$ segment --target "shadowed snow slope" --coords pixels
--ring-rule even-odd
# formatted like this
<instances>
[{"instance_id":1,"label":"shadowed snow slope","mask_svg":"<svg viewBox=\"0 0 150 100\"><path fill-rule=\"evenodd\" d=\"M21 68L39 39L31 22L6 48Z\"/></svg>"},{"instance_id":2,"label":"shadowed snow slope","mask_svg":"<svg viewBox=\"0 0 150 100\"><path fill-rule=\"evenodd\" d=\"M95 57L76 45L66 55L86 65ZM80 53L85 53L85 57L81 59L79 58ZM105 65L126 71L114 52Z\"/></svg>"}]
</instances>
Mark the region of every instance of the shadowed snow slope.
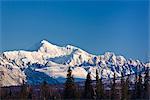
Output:
<instances>
[{"instance_id":1,"label":"shadowed snow slope","mask_svg":"<svg viewBox=\"0 0 150 100\"><path fill-rule=\"evenodd\" d=\"M97 68L100 74L98 75L103 78L112 78L114 73L115 72L117 76L121 76L121 72L125 75L129 74L133 74L136 72L144 71L145 67L150 67L150 63L145 63L141 62L138 60L127 59L122 56L117 56L113 53L111 52L107 52L103 55L93 55L88 53L80 48L69 45L62 47L55 45L52 44L45 40L42 40L40 48L36 51L31 51L33 52L21 50L19 51L12 51L4 52L0 54L0 73L2 77L1 84L2 82L2 86L18 85L22 84L23 80L29 84L39 84L43 81L45 80L50 84L57 84L65 81L66 76L67 72L69 66L72 67L73 75L77 80L75 81L79 81L85 79L88 72L91 72L91 76L94 81L95 78L95 73Z\"/></svg>"}]
</instances>

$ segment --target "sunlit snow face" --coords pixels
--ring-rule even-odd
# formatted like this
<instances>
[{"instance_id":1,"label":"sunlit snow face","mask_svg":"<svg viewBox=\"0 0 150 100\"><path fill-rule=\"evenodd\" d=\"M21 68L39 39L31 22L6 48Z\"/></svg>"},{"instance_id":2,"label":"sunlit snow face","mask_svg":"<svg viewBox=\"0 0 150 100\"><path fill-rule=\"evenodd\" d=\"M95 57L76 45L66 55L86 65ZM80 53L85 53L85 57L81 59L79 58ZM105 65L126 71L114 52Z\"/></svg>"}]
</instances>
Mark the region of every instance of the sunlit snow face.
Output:
<instances>
[{"instance_id":1,"label":"sunlit snow face","mask_svg":"<svg viewBox=\"0 0 150 100\"><path fill-rule=\"evenodd\" d=\"M89 73L90 71L92 80L95 80L96 69L98 69L99 73L99 77L109 79L109 78L113 78L114 72L116 73L116 77L120 77L123 71L124 75L131 74L135 73L137 70L139 71L143 70L143 67L150 67L150 63L144 64L137 60L127 60L122 56L118 56L113 53L108 52L103 55L97 56L98 55L93 55L79 48L72 46L61 47L47 42L48 41L42 41L41 46L37 51L24 51L22 50L18 51L14 51L4 52L0 57L0 67L2 71L4 71L5 74L7 78L4 80L6 84L2 84L5 85L14 85L21 84L21 82L26 81L30 82L31 83L38 83L43 81L43 79L47 80L49 83L56 82L56 80L59 82L64 82L67 74L68 67L72 67L72 74L75 79L75 80L80 81L85 79L88 72ZM141 68L136 69L137 65ZM13 77L13 81L12 79L11 77Z\"/></svg>"}]
</instances>

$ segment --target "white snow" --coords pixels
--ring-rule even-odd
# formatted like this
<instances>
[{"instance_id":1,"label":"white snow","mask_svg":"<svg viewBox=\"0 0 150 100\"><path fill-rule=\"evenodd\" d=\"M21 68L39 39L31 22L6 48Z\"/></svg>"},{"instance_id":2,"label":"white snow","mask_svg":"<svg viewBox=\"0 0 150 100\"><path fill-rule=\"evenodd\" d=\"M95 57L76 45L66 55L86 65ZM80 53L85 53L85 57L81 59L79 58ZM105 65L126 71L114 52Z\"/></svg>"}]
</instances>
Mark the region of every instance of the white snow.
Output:
<instances>
[{"instance_id":1,"label":"white snow","mask_svg":"<svg viewBox=\"0 0 150 100\"><path fill-rule=\"evenodd\" d=\"M0 72L5 74L1 76L2 78L2 86L4 86L17 85L22 84L23 80L30 83L35 83L41 81L43 77L47 77L47 76L51 77L50 79L49 77L48 81L52 80L52 82L54 82L51 78L56 80L59 82L64 82L66 77L67 71L69 66L72 67L72 73L74 78L79 79L85 79L88 72L91 72L91 76L94 81L95 77L96 69L100 70L99 71L100 77L107 78L112 78L114 74L115 71L116 75L116 76L120 76L122 71L126 75L132 73L134 73L135 70L131 68L137 67L135 66L141 67L139 70L144 67L150 67L150 62L149 62L145 64L141 62L138 60L127 59L122 56L117 56L112 52L107 52L103 55L94 55L87 52L77 47L70 45L65 46L63 47L52 44L45 40L44 40L42 41L41 42L41 47L36 51L26 51L22 50L16 51L12 51L4 52L0 54ZM40 77L41 74L45 76ZM128 67L131 66L133 67ZM131 70L132 72L129 71Z\"/></svg>"}]
</instances>

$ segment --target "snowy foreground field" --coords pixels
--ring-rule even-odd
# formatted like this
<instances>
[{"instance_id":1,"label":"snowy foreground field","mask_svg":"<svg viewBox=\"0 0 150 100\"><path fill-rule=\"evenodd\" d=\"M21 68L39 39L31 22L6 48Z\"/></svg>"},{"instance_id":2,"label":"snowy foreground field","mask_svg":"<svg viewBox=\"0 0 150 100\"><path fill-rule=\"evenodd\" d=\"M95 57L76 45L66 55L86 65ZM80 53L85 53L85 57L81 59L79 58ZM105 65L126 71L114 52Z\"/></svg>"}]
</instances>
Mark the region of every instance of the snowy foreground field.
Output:
<instances>
[{"instance_id":1,"label":"snowy foreground field","mask_svg":"<svg viewBox=\"0 0 150 100\"><path fill-rule=\"evenodd\" d=\"M128 59L127 59L122 56L115 55L115 54L111 52L107 52L103 55L93 55L77 47L72 46L68 45L64 47L57 46L52 44L47 41L43 40L39 45L38 49L34 51L26 51L22 50L16 51L10 51L4 52L0 54L0 63L1 85L4 86L13 86L20 85L24 82L26 82L29 84L33 85L37 85L41 84L44 80L48 82L48 84L58 84L63 83L65 82L67 73L68 67L71 67L72 71L72 74L75 79L76 82L84 81L86 78L87 73L91 72L91 79L95 81L96 73L96 69L97 69L99 73L99 77L103 78L104 79L108 79L113 78L114 72L116 73L116 77L121 77L121 72L125 76L129 74L133 74L141 72L143 72L145 69L150 68L150 62L144 63L138 60Z\"/></svg>"}]
</instances>

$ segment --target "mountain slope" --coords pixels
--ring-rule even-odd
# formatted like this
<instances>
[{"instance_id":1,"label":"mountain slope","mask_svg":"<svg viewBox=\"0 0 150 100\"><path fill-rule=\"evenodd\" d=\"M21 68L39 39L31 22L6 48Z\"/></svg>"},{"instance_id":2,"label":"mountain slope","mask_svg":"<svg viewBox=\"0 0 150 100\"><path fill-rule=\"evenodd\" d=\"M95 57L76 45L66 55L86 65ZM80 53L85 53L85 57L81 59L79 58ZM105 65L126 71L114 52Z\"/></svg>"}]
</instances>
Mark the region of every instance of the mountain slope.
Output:
<instances>
[{"instance_id":1,"label":"mountain slope","mask_svg":"<svg viewBox=\"0 0 150 100\"><path fill-rule=\"evenodd\" d=\"M113 77L113 73L115 72L117 76L121 76L121 71L125 75L129 74L133 74L136 72L141 71L145 69L145 67L150 67L150 63L145 63L141 62L138 60L126 59L122 56L117 56L113 53L111 52L107 52L103 55L94 55L90 54L83 50L79 48L69 45L62 47L55 45L52 44L45 40L42 40L40 48L36 51L31 51L33 52L20 50L21 51L12 51L4 52L0 54L0 73L2 78L1 80L2 86L18 85L25 81L30 84L39 84L43 81L45 80L50 84L56 84L60 82L64 82L65 80L66 75L68 67L71 66L73 71L73 75L76 79L76 81L80 81L86 78L87 72L91 72L92 77L93 81L95 79L95 75L96 69L99 69L100 73L100 77L105 78L109 78Z\"/></svg>"}]
</instances>

